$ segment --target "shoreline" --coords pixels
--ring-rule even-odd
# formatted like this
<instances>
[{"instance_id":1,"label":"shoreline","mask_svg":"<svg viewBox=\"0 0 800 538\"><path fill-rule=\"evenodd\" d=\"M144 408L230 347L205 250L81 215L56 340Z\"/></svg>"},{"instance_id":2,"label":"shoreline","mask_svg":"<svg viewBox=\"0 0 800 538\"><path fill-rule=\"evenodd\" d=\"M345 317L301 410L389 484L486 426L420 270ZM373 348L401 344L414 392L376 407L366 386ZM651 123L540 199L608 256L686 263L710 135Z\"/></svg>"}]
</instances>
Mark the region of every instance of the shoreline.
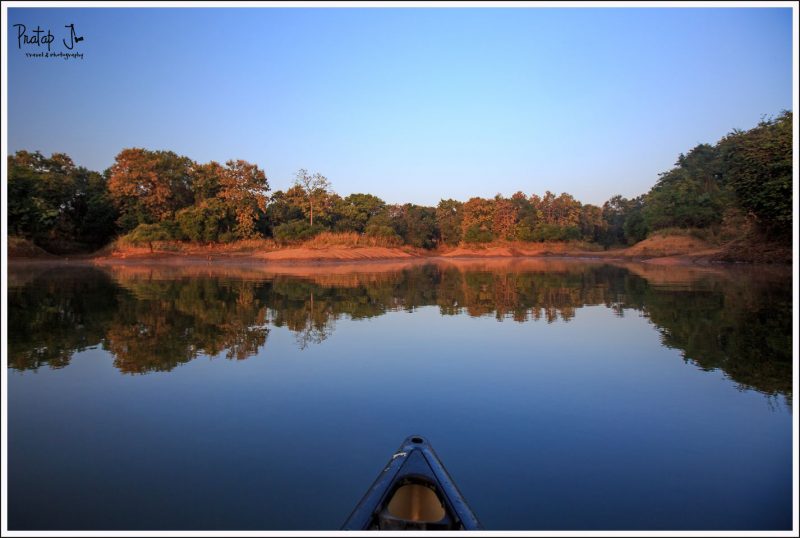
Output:
<instances>
[{"instance_id":1,"label":"shoreline","mask_svg":"<svg viewBox=\"0 0 800 538\"><path fill-rule=\"evenodd\" d=\"M24 241L17 243L26 248L8 248L9 264L40 263L56 264L78 262L101 266L140 265L150 264L165 265L195 265L199 264L265 266L319 266L323 267L404 262L408 263L462 260L504 260L567 259L604 262L633 262L664 266L692 266L791 265L792 255L778 250L771 250L760 245L727 243L715 246L690 235L669 234L652 236L634 245L606 250L595 244L558 242L546 243L500 243L473 245L443 246L429 251L409 246L386 246L350 244L346 243L322 245L306 244L278 247L272 243L256 242L225 244L157 243L154 252L145 247L111 245L92 254L70 255L58 255L50 254Z\"/></svg>"},{"instance_id":2,"label":"shoreline","mask_svg":"<svg viewBox=\"0 0 800 538\"><path fill-rule=\"evenodd\" d=\"M91 255L34 257L8 256L9 265L15 264L58 265L66 264L106 266L165 265L207 265L310 266L331 267L335 266L379 264L455 262L537 260L568 260L594 262L632 262L666 266L678 265L685 266L723 266L752 265L734 262L716 261L710 258L720 250L668 255L647 255L626 253L624 248L617 251L600 251L596 252L576 251L525 253L520 252L498 253L495 249L477 250L452 254L437 252L411 254L401 249L383 249L391 252L359 252L359 248L342 249L289 249L263 253L216 253L209 255L187 252L172 252L136 253L95 256ZM342 250L349 251L350 256L342 256ZM277 252L280 256L268 256ZM373 250L370 246L363 250Z\"/></svg>"}]
</instances>

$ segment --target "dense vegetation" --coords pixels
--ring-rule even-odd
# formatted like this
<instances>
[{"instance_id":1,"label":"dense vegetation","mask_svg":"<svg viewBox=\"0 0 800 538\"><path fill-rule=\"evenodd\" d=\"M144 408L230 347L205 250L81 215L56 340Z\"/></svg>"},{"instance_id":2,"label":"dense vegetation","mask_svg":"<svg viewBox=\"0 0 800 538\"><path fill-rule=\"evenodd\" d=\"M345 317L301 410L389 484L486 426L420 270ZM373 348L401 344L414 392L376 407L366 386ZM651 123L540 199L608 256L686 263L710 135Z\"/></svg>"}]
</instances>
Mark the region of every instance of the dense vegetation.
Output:
<instances>
[{"instance_id":1,"label":"dense vegetation","mask_svg":"<svg viewBox=\"0 0 800 538\"><path fill-rule=\"evenodd\" d=\"M201 164L172 152L130 148L119 152L113 165L102 174L79 167L65 154L44 155L22 151L8 158L8 230L55 254L96 250L121 234L134 243L153 245L154 241L175 240L209 243L270 236L283 245L309 239L324 231L349 232L382 239L388 244L403 244L429 249L444 245L506 241L532 242L582 240L609 246L635 243L655 231L670 229L702 231L707 239L734 239L746 230L760 238L788 245L791 241L792 209L792 113L787 111L747 131L733 131L714 145L701 144L679 157L674 168L662 174L650 192L630 200L616 195L601 206L581 203L568 193L498 195L489 199L475 197L463 202L443 198L436 207L387 203L372 194L358 193L343 197L335 193L326 177L300 169L291 188L271 193L266 173L256 165L242 160Z\"/></svg>"},{"instance_id":2,"label":"dense vegetation","mask_svg":"<svg viewBox=\"0 0 800 538\"><path fill-rule=\"evenodd\" d=\"M208 274L205 267L115 267L108 272L86 267L22 268L9 275L9 367L21 370L67 366L75 352L99 345L113 355L115 367L126 373L168 371L205 354L239 361L264 352L271 329L283 326L294 333L299 348L320 343L333 334L338 318L365 319L435 304L443 315L493 316L500 320L555 322L572 320L584 305L603 305L621 315L644 315L660 330L665 345L681 350L685 359L706 370L720 369L742 386L792 398L792 339L791 279L780 276L789 270L777 267L777 275L767 275L762 268L742 270L724 279L669 268L669 281L682 280L680 293L674 287L659 285L659 273L638 275L625 269L604 264L550 264L523 271L509 267L493 270L430 264L377 274L371 272L298 278L285 275L266 277L251 267L217 266L218 274Z\"/></svg>"}]
</instances>

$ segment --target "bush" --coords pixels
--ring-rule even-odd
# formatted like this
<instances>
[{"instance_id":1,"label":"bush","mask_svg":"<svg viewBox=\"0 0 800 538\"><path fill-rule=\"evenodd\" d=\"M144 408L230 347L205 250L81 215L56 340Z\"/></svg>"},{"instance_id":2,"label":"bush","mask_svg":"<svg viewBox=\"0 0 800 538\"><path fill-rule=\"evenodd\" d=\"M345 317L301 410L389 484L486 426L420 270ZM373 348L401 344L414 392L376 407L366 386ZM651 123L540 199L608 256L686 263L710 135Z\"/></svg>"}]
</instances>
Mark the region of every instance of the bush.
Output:
<instances>
[{"instance_id":1,"label":"bush","mask_svg":"<svg viewBox=\"0 0 800 538\"><path fill-rule=\"evenodd\" d=\"M477 223L468 228L464 234L463 240L468 243L487 243L493 241L493 235L490 230L482 229Z\"/></svg>"},{"instance_id":2,"label":"bush","mask_svg":"<svg viewBox=\"0 0 800 538\"><path fill-rule=\"evenodd\" d=\"M160 224L141 224L124 237L124 241L134 245L147 244L151 252L153 252L153 243L157 241L165 241L172 238L168 230Z\"/></svg>"},{"instance_id":3,"label":"bush","mask_svg":"<svg viewBox=\"0 0 800 538\"><path fill-rule=\"evenodd\" d=\"M386 239L395 239L398 241L403 242L399 235L395 232L394 228L390 226L373 224L366 227L365 232L366 235L372 237Z\"/></svg>"},{"instance_id":4,"label":"bush","mask_svg":"<svg viewBox=\"0 0 800 538\"><path fill-rule=\"evenodd\" d=\"M517 240L525 242L532 242L536 240L534 231L528 224L524 223L519 223L516 227L515 232L515 236Z\"/></svg>"},{"instance_id":5,"label":"bush","mask_svg":"<svg viewBox=\"0 0 800 538\"><path fill-rule=\"evenodd\" d=\"M532 232L533 240L539 242L565 241L576 240L580 239L580 229L576 226L568 226L566 227L555 224L547 224L543 223L537 225Z\"/></svg>"},{"instance_id":6,"label":"bush","mask_svg":"<svg viewBox=\"0 0 800 538\"><path fill-rule=\"evenodd\" d=\"M185 208L177 213L176 218L181 237L193 241L206 243L221 241L223 236L233 236L229 230L228 216L226 210L218 200L208 200L201 205Z\"/></svg>"},{"instance_id":7,"label":"bush","mask_svg":"<svg viewBox=\"0 0 800 538\"><path fill-rule=\"evenodd\" d=\"M319 225L310 226L308 222L301 220L295 220L279 225L273 229L273 236L276 242L282 244L295 243L305 241L324 231L323 227Z\"/></svg>"}]
</instances>

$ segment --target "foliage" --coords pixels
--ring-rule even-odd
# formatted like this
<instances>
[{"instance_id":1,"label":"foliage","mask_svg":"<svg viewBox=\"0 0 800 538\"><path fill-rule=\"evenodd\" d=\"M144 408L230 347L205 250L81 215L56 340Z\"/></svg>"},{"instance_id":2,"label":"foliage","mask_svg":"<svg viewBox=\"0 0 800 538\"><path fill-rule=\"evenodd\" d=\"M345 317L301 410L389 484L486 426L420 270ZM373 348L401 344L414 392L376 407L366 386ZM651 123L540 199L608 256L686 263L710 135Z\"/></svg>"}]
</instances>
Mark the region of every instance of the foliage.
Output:
<instances>
[{"instance_id":1,"label":"foliage","mask_svg":"<svg viewBox=\"0 0 800 538\"><path fill-rule=\"evenodd\" d=\"M134 245L147 244L151 252L154 250L153 243L159 241L165 241L173 238L170 228L160 223L156 224L140 224L122 239Z\"/></svg>"},{"instance_id":2,"label":"foliage","mask_svg":"<svg viewBox=\"0 0 800 538\"><path fill-rule=\"evenodd\" d=\"M236 220L235 234L237 238L245 239L253 237L256 233L256 224L261 214L267 209L269 185L265 174L258 166L243 160L228 160L219 179L219 197L233 214Z\"/></svg>"},{"instance_id":3,"label":"foliage","mask_svg":"<svg viewBox=\"0 0 800 538\"><path fill-rule=\"evenodd\" d=\"M352 231L360 233L364 233L370 219L384 211L386 205L383 200L371 194L356 193L348 196L343 199L339 198L334 205L333 212L336 214L334 227L336 231Z\"/></svg>"},{"instance_id":4,"label":"foliage","mask_svg":"<svg viewBox=\"0 0 800 538\"><path fill-rule=\"evenodd\" d=\"M579 219L581 236L586 241L600 243L605 235L608 226L603 218L603 211L600 207L590 204L586 204L581 207Z\"/></svg>"},{"instance_id":5,"label":"foliage","mask_svg":"<svg viewBox=\"0 0 800 538\"><path fill-rule=\"evenodd\" d=\"M517 192L510 197L472 198L464 202L443 198L435 208L411 204L388 204L370 193L354 193L343 198L334 192L326 176L299 169L292 187L269 196L270 188L266 173L258 166L241 159L201 164L169 151L125 148L116 156L114 164L102 175L76 166L67 155L56 153L47 158L37 152L20 151L8 158L8 231L50 252L65 253L99 248L119 234L133 231L143 224L158 224L170 237L207 243L273 237L282 244L306 240L322 232L355 233L362 236L397 241L420 248L499 241L565 241L581 239L607 246L633 244L662 229L705 230L706 236L729 241L752 235L762 242L787 244L792 234L792 112L784 112L776 119L767 119L749 131L733 131L715 145L700 144L678 158L673 168L661 174L648 193L629 199L616 194L601 206L583 204L565 191L558 195L548 190L542 196ZM152 235L157 228L142 227L133 237Z\"/></svg>"},{"instance_id":6,"label":"foliage","mask_svg":"<svg viewBox=\"0 0 800 538\"><path fill-rule=\"evenodd\" d=\"M375 224L371 224L366 227L365 232L366 236L384 240L389 244L398 245L402 244L403 240L395 231L391 226Z\"/></svg>"},{"instance_id":7,"label":"foliage","mask_svg":"<svg viewBox=\"0 0 800 538\"><path fill-rule=\"evenodd\" d=\"M402 206L399 218L402 222L401 230L404 233L400 234L405 243L415 247L429 249L434 248L438 242L439 238L439 233L436 223L436 212L435 208L421 206L413 204L406 204Z\"/></svg>"},{"instance_id":8,"label":"foliage","mask_svg":"<svg viewBox=\"0 0 800 538\"><path fill-rule=\"evenodd\" d=\"M462 235L463 203L452 199L442 199L439 203L436 209L436 223L438 227L442 242L448 245L456 245L461 241Z\"/></svg>"},{"instance_id":9,"label":"foliage","mask_svg":"<svg viewBox=\"0 0 800 538\"><path fill-rule=\"evenodd\" d=\"M273 236L276 242L280 244L285 244L301 242L310 239L325 230L322 226L318 225L313 226L304 220L295 220L279 225L273 229Z\"/></svg>"},{"instance_id":10,"label":"foliage","mask_svg":"<svg viewBox=\"0 0 800 538\"><path fill-rule=\"evenodd\" d=\"M739 206L746 212L753 214L764 232L775 235L787 242L791 240L792 217L792 122L792 111L783 111L778 118L762 120L755 128L748 131L734 131L720 142L722 177L735 193Z\"/></svg>"},{"instance_id":11,"label":"foliage","mask_svg":"<svg viewBox=\"0 0 800 538\"><path fill-rule=\"evenodd\" d=\"M533 230L533 240L540 242L565 241L576 240L580 238L580 229L576 226L561 226L557 224L541 223Z\"/></svg>"},{"instance_id":12,"label":"foliage","mask_svg":"<svg viewBox=\"0 0 800 538\"><path fill-rule=\"evenodd\" d=\"M108 186L110 194L120 213L118 224L123 232L131 230L140 224L157 222L163 219L173 218L176 211L193 203L192 180L193 163L189 158L178 155L170 151L154 151L138 148L123 149L116 157L110 171Z\"/></svg>"},{"instance_id":13,"label":"foliage","mask_svg":"<svg viewBox=\"0 0 800 538\"><path fill-rule=\"evenodd\" d=\"M227 237L231 237L236 225L235 218L231 215L223 201L218 199L209 199L204 201L199 205L185 208L177 213L176 220L180 228L181 236L192 241L207 243L220 241L223 234L227 234Z\"/></svg>"},{"instance_id":14,"label":"foliage","mask_svg":"<svg viewBox=\"0 0 800 538\"><path fill-rule=\"evenodd\" d=\"M9 233L30 239L37 245L53 252L64 253L96 249L107 243L116 232L115 221L118 216L109 196L106 178L102 175L74 165L68 156L56 153L47 158L38 152L21 151L8 158L8 219Z\"/></svg>"},{"instance_id":15,"label":"foliage","mask_svg":"<svg viewBox=\"0 0 800 538\"><path fill-rule=\"evenodd\" d=\"M300 169L296 174L294 186L298 189L304 202L302 205L304 212L307 210L310 226L313 227L314 213L315 206L319 209L328 194L331 187L329 180L324 176L318 173L312 175L305 169Z\"/></svg>"},{"instance_id":16,"label":"foliage","mask_svg":"<svg viewBox=\"0 0 800 538\"><path fill-rule=\"evenodd\" d=\"M302 207L295 205L293 197L287 193L282 191L276 191L273 195L265 213L265 218L270 230L270 235L274 234L274 228L282 224L295 220L302 220L304 216Z\"/></svg>"},{"instance_id":17,"label":"foliage","mask_svg":"<svg viewBox=\"0 0 800 538\"><path fill-rule=\"evenodd\" d=\"M648 229L653 230L669 227L706 227L719 224L721 220L722 210L727 203L728 192L720 183L718 149L705 143L692 148L688 155L680 155L675 168L663 174L648 194L643 210L643 216Z\"/></svg>"},{"instance_id":18,"label":"foliage","mask_svg":"<svg viewBox=\"0 0 800 538\"><path fill-rule=\"evenodd\" d=\"M494 238L490 230L480 226L480 224L476 223L468 227L463 234L463 238L466 243L486 243L491 242Z\"/></svg>"},{"instance_id":19,"label":"foliage","mask_svg":"<svg viewBox=\"0 0 800 538\"><path fill-rule=\"evenodd\" d=\"M493 201L477 197L473 197L462 205L463 214L462 223L462 230L464 241L471 243L488 242L494 239L492 232L495 208Z\"/></svg>"}]
</instances>

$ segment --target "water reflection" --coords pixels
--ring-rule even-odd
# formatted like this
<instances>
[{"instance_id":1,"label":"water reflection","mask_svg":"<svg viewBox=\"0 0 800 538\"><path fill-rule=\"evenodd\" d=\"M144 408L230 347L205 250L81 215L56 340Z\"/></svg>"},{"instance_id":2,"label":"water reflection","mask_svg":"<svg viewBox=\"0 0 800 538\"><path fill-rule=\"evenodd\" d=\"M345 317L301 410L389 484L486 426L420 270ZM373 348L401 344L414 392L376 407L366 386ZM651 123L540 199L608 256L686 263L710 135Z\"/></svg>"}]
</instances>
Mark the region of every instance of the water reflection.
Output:
<instances>
[{"instance_id":1,"label":"water reflection","mask_svg":"<svg viewBox=\"0 0 800 538\"><path fill-rule=\"evenodd\" d=\"M219 356L238 361L255 355L267 345L271 327L285 327L294 333L299 348L320 344L334 332L336 320L344 316L355 319L379 316L392 311L435 305L443 316L492 316L501 321L553 323L573 319L584 305L604 305L620 316L639 313L648 317L661 333L663 345L681 350L684 359L705 370L719 369L742 387L791 398L792 379L791 276L784 270L707 269L549 260L454 262L318 268L285 267L278 272L255 265L226 266L211 264L114 266L106 268L36 265L9 268L9 367L19 370L66 367L74 353L98 345L112 354L115 366L123 373L167 371L200 356Z\"/></svg>"}]
</instances>

